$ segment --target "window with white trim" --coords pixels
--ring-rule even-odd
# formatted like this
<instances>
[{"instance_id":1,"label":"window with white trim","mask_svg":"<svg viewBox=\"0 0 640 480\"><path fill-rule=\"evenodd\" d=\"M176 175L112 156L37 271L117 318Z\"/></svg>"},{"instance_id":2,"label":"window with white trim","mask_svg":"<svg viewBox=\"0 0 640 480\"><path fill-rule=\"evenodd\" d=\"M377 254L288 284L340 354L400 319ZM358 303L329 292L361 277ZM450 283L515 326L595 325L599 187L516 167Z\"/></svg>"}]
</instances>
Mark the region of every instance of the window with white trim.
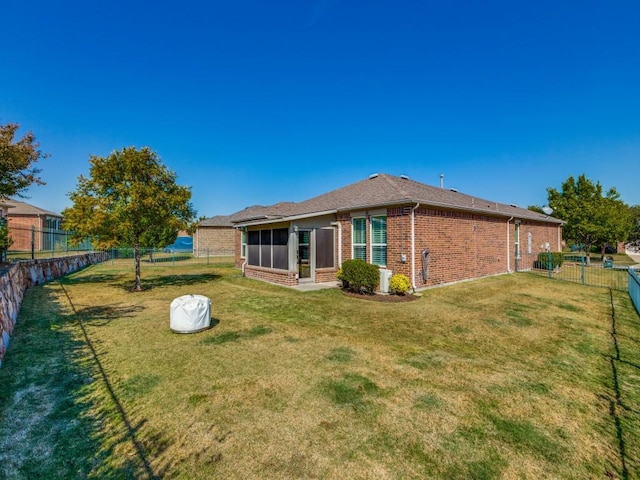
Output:
<instances>
[{"instance_id":1,"label":"window with white trim","mask_svg":"<svg viewBox=\"0 0 640 480\"><path fill-rule=\"evenodd\" d=\"M246 258L247 252L247 232L245 228L244 227L241 231L241 258Z\"/></svg>"},{"instance_id":2,"label":"window with white trim","mask_svg":"<svg viewBox=\"0 0 640 480\"><path fill-rule=\"evenodd\" d=\"M366 220L363 216L362 218L352 218L352 258L357 259L366 260Z\"/></svg>"},{"instance_id":3,"label":"window with white trim","mask_svg":"<svg viewBox=\"0 0 640 480\"><path fill-rule=\"evenodd\" d=\"M370 218L371 226L371 263L380 266L386 266L387 262L387 216L375 216Z\"/></svg>"}]
</instances>

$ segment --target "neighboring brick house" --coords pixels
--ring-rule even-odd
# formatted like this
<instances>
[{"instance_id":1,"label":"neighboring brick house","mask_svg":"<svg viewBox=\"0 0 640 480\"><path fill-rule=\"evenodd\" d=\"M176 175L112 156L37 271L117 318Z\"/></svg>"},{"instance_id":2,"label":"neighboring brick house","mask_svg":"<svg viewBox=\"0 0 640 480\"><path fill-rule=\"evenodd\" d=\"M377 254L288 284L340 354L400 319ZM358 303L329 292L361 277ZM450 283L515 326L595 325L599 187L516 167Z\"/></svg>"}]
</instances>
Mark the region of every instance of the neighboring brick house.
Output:
<instances>
[{"instance_id":1,"label":"neighboring brick house","mask_svg":"<svg viewBox=\"0 0 640 480\"><path fill-rule=\"evenodd\" d=\"M196 230L193 236L193 252L195 256L233 256L235 251L235 234L233 224L230 220L231 216L216 216L200 221Z\"/></svg>"},{"instance_id":2,"label":"neighboring brick house","mask_svg":"<svg viewBox=\"0 0 640 480\"><path fill-rule=\"evenodd\" d=\"M253 219L266 218L272 210L279 210L290 203L281 203L276 205L267 207L259 206L253 206L231 215L221 215L208 218L199 222L198 226L193 236L194 255L199 256L234 256L236 252L236 230L234 227L234 221L245 219Z\"/></svg>"},{"instance_id":3,"label":"neighboring brick house","mask_svg":"<svg viewBox=\"0 0 640 480\"><path fill-rule=\"evenodd\" d=\"M30 250L33 236L34 246L34 250L48 250L52 249L61 230L62 215L19 201L12 199L8 199L3 202L11 206L7 216L8 224L10 233L13 243L10 248L12 250Z\"/></svg>"},{"instance_id":4,"label":"neighboring brick house","mask_svg":"<svg viewBox=\"0 0 640 480\"><path fill-rule=\"evenodd\" d=\"M234 214L230 220L236 227L236 265L242 268L246 276L293 287L303 282L323 282L336 280L336 272L344 260L360 258L392 273L401 273L409 277L415 289L531 268L540 251L561 251L562 221L513 205L507 205L420 183L403 176L399 177L385 174L375 174L366 179L299 203L284 203L266 207L253 207Z\"/></svg>"}]
</instances>

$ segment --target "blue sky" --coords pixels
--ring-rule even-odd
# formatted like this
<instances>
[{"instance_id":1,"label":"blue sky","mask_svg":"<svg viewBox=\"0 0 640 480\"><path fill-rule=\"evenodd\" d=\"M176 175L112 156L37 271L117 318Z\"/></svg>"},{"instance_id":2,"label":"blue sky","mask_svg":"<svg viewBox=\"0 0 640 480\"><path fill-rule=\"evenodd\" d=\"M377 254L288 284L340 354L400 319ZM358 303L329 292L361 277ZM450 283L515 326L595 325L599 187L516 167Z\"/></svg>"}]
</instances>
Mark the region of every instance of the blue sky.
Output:
<instances>
[{"instance_id":1,"label":"blue sky","mask_svg":"<svg viewBox=\"0 0 640 480\"><path fill-rule=\"evenodd\" d=\"M178 182L191 187L199 217L232 213L250 205L303 200L365 178L373 172L409 175L412 179L438 186L440 173L445 175L445 186L492 200L524 206L546 204L546 187L559 188L567 176L583 174L607 188L615 185L625 202L640 205L640 1L499 2L285 0L208 2L24 0L3 5L0 56L0 123L16 122L33 133L51 157L40 162L46 186L29 188L27 202L58 212L70 205L67 194L75 188L78 175L88 173L90 155L104 156L125 146L150 146L178 176Z\"/></svg>"}]
</instances>

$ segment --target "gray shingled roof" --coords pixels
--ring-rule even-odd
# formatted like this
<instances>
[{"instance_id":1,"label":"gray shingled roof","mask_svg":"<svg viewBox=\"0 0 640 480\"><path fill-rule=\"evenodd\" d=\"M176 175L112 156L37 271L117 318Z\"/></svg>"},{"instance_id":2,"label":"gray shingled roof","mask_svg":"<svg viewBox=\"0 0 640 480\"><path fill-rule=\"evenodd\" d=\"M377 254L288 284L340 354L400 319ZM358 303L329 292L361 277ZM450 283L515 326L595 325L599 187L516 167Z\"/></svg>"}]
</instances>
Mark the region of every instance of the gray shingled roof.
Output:
<instances>
[{"instance_id":1,"label":"gray shingled roof","mask_svg":"<svg viewBox=\"0 0 640 480\"><path fill-rule=\"evenodd\" d=\"M331 212L348 211L394 205L414 205L419 202L421 206L428 206L467 211L486 215L527 219L556 223L563 223L561 220L512 205L503 204L468 195L447 189L430 186L407 178L384 174L375 174L368 178L299 203L288 203L278 204L268 207L250 207L231 216L231 223L259 222L294 216L314 215L323 212Z\"/></svg>"},{"instance_id":2,"label":"gray shingled roof","mask_svg":"<svg viewBox=\"0 0 640 480\"><path fill-rule=\"evenodd\" d=\"M61 214L50 211L19 201L12 199L4 199L3 202L14 207L8 210L8 216L14 216L19 215L32 216L43 215L55 217L62 218Z\"/></svg>"},{"instance_id":3,"label":"gray shingled roof","mask_svg":"<svg viewBox=\"0 0 640 480\"><path fill-rule=\"evenodd\" d=\"M253 205L231 215L221 215L208 218L199 222L199 226L204 227L231 227L236 223L241 221L260 220L279 218L290 215L291 209L296 205L292 202L282 202L269 206Z\"/></svg>"}]
</instances>

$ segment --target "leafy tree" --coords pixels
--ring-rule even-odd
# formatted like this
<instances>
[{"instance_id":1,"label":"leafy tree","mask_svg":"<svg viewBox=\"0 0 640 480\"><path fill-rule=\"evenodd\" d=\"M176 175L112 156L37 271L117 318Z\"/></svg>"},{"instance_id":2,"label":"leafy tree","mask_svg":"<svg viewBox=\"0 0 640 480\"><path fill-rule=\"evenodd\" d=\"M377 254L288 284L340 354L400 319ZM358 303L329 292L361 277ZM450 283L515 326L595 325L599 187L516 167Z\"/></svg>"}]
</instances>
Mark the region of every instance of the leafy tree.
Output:
<instances>
[{"instance_id":1,"label":"leafy tree","mask_svg":"<svg viewBox=\"0 0 640 480\"><path fill-rule=\"evenodd\" d=\"M21 192L33 184L45 184L39 176L40 170L33 165L40 159L49 156L41 152L33 134L28 131L20 140L15 140L15 134L19 128L18 124L10 123L6 125L0 125L0 198L17 195L22 197Z\"/></svg>"},{"instance_id":2,"label":"leafy tree","mask_svg":"<svg viewBox=\"0 0 640 480\"><path fill-rule=\"evenodd\" d=\"M545 213L542 207L535 205L529 205L527 208L528 210L536 212L541 214L545 214Z\"/></svg>"},{"instance_id":3,"label":"leafy tree","mask_svg":"<svg viewBox=\"0 0 640 480\"><path fill-rule=\"evenodd\" d=\"M631 228L629 208L621 199L615 188L611 188L603 196L603 189L599 182L593 183L583 173L576 181L572 175L563 183L560 191L553 188L548 188L548 204L553 210L553 216L566 221L563 227L563 235L565 239L584 246L588 264L590 260L589 253L593 246L600 245L603 252L606 243L614 243L618 240L627 238Z\"/></svg>"},{"instance_id":4,"label":"leafy tree","mask_svg":"<svg viewBox=\"0 0 640 480\"><path fill-rule=\"evenodd\" d=\"M135 261L135 279L133 290L138 291L142 290L140 278L140 248L161 248L174 242L180 230L188 229L195 216L195 211L191 203L191 188L176 184L176 175L163 164L157 154L146 147L139 150L133 147L127 147L121 150L112 152L108 157L90 156L90 177L79 176L77 189L69 194L74 206L63 210L64 228L73 232L72 241L78 243L87 237L91 237L95 245L102 249L119 246L133 248Z\"/></svg>"},{"instance_id":5,"label":"leafy tree","mask_svg":"<svg viewBox=\"0 0 640 480\"><path fill-rule=\"evenodd\" d=\"M630 208L631 221L632 225L631 230L628 240L632 247L633 247L637 250L640 250L640 205L636 205L631 207Z\"/></svg>"},{"instance_id":6,"label":"leafy tree","mask_svg":"<svg viewBox=\"0 0 640 480\"><path fill-rule=\"evenodd\" d=\"M6 252L13 242L12 238L11 238L7 222L5 218L0 218L0 262L6 261Z\"/></svg>"}]
</instances>

